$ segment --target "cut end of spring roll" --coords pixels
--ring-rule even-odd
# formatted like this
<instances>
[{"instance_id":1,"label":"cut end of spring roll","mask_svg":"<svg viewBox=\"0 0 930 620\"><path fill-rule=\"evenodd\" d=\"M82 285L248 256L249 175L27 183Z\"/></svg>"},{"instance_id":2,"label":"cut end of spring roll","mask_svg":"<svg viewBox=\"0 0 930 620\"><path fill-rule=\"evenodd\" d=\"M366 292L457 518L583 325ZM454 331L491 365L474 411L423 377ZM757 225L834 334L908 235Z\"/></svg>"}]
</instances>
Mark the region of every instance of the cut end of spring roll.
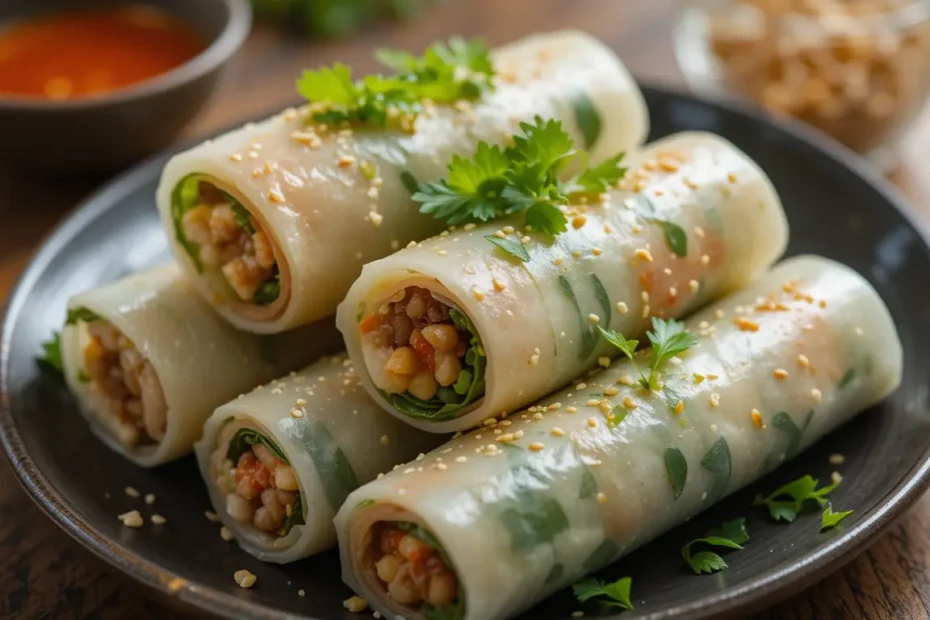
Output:
<instances>
[{"instance_id":1,"label":"cut end of spring roll","mask_svg":"<svg viewBox=\"0 0 930 620\"><path fill-rule=\"evenodd\" d=\"M614 190L593 201L581 201L564 208L570 227L554 239L523 229L517 220L468 225L414 245L366 266L339 309L336 322L346 339L349 355L358 363L366 389L389 411L417 427L438 432L463 430L520 407L571 381L618 352L605 344L597 328L618 330L630 339L643 335L653 317L668 319L685 314L750 281L779 257L787 243L787 222L778 197L766 176L748 157L722 138L706 133L683 133L655 142L630 157L630 169ZM506 254L487 239L519 243L529 260Z\"/></svg>"},{"instance_id":2,"label":"cut end of spring roll","mask_svg":"<svg viewBox=\"0 0 930 620\"><path fill-rule=\"evenodd\" d=\"M251 124L173 157L165 167L156 200L174 254L199 292L222 316L241 329L257 333L276 333L330 316L365 263L387 255L408 243L442 231L443 222L420 212L411 198L410 179L415 183L434 182L447 174L447 166L454 156L471 157L479 140L501 146L519 129L518 124L538 116L559 121L578 146L589 149L593 163L640 144L648 132L648 117L641 93L615 54L596 39L577 31L535 36L494 51L491 58L498 72L494 88L475 101L461 101L459 105L431 104L397 128L393 122L384 127L331 126L313 120L314 104L286 111L261 123Z\"/></svg>"},{"instance_id":3,"label":"cut end of spring roll","mask_svg":"<svg viewBox=\"0 0 930 620\"><path fill-rule=\"evenodd\" d=\"M218 408L206 423L202 440L196 446L199 466L217 515L244 549L265 562L288 563L333 547L336 541L332 518L347 496L360 485L374 478L378 473L436 446L442 438L406 428L401 422L385 414L361 389L356 372L344 355L337 355L263 386Z\"/></svg>"},{"instance_id":4,"label":"cut end of spring roll","mask_svg":"<svg viewBox=\"0 0 930 620\"><path fill-rule=\"evenodd\" d=\"M283 335L260 336L236 330L213 311L183 279L176 265L166 265L138 273L80 294L70 299L66 324L62 333L62 358L65 377L92 429L107 445L142 466L158 465L187 454L200 435L203 423L218 405L262 382L333 350L338 335L331 325L317 324Z\"/></svg>"},{"instance_id":5,"label":"cut end of spring roll","mask_svg":"<svg viewBox=\"0 0 930 620\"><path fill-rule=\"evenodd\" d=\"M894 391L902 378L902 348L890 314L875 290L851 269L819 257L799 257L784 262L758 281L679 324L665 326L665 334L694 335L694 343L658 364L650 348L583 378L583 382L550 395L528 409L499 418L362 487L349 496L337 517L344 580L379 612L407 618L455 617L464 620L497 620L512 617L548 595L609 564L763 476ZM650 377L649 390L640 383L641 372Z\"/></svg>"}]
</instances>

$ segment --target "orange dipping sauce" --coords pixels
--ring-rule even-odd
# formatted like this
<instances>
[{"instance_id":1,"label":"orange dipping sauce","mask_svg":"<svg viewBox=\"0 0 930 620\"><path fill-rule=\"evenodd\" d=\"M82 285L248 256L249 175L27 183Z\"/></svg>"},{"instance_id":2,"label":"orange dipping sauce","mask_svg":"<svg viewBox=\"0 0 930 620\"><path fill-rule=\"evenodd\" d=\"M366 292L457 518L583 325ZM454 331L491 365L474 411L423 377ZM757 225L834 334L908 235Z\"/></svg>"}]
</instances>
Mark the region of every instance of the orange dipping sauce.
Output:
<instances>
[{"instance_id":1,"label":"orange dipping sauce","mask_svg":"<svg viewBox=\"0 0 930 620\"><path fill-rule=\"evenodd\" d=\"M28 19L0 33L0 95L11 95L54 100L65 100L104 94L141 82L167 72L191 59L205 49L207 41L191 27L177 18L153 7L137 5L115 9L54 14Z\"/></svg>"}]
</instances>

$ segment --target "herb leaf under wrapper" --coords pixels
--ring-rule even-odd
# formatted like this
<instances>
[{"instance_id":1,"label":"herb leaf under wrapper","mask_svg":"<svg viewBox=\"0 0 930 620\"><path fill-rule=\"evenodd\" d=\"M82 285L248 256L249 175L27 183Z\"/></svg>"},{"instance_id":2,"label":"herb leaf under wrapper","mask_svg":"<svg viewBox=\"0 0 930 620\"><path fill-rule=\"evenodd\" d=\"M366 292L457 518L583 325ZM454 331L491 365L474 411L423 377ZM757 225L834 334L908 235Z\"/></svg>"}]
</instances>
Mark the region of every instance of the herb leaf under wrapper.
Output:
<instances>
[{"instance_id":1,"label":"herb leaf under wrapper","mask_svg":"<svg viewBox=\"0 0 930 620\"><path fill-rule=\"evenodd\" d=\"M579 359L587 359L593 352L597 343L597 337L593 329L583 313L570 281L565 275L559 275L558 280L560 290L564 296L568 298L574 307L579 320L579 327L581 338L581 347L578 354Z\"/></svg>"},{"instance_id":2,"label":"herb leaf under wrapper","mask_svg":"<svg viewBox=\"0 0 930 620\"><path fill-rule=\"evenodd\" d=\"M709 501L715 501L724 495L728 486L732 468L731 456L728 444L724 437L720 437L702 459L701 466L706 470L714 474L714 480L713 485L709 493Z\"/></svg>"},{"instance_id":3,"label":"herb leaf under wrapper","mask_svg":"<svg viewBox=\"0 0 930 620\"><path fill-rule=\"evenodd\" d=\"M530 256L526 248L520 242L509 239L503 239L489 235L484 238L507 254L524 262L530 261Z\"/></svg>"},{"instance_id":4,"label":"herb leaf under wrapper","mask_svg":"<svg viewBox=\"0 0 930 620\"><path fill-rule=\"evenodd\" d=\"M591 99L588 94L582 91L576 91L571 98L571 102L575 115L575 119L584 139L584 148L589 149L596 143L600 135L601 129L601 119Z\"/></svg>"},{"instance_id":5,"label":"herb leaf under wrapper","mask_svg":"<svg viewBox=\"0 0 930 620\"><path fill-rule=\"evenodd\" d=\"M666 448L664 458L668 480L672 487L674 498L676 500L681 496L687 479L688 468L687 461L681 451L677 448Z\"/></svg>"},{"instance_id":6,"label":"herb leaf under wrapper","mask_svg":"<svg viewBox=\"0 0 930 620\"><path fill-rule=\"evenodd\" d=\"M772 426L786 435L788 439L788 445L786 451L786 457L791 458L797 454L800 448L802 437L802 431L795 423L788 413L783 411L775 413L772 417L771 422Z\"/></svg>"}]
</instances>

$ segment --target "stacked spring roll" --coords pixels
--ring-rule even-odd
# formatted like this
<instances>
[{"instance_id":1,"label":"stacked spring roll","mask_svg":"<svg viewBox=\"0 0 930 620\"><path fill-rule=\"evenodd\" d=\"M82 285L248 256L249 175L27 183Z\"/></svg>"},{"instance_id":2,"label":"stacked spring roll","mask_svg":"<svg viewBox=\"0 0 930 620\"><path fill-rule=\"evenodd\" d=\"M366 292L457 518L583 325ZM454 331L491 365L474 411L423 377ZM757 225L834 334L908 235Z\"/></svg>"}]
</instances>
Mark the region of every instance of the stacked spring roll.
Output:
<instances>
[{"instance_id":1,"label":"stacked spring roll","mask_svg":"<svg viewBox=\"0 0 930 620\"><path fill-rule=\"evenodd\" d=\"M894 390L901 378L902 350L892 319L877 293L857 273L823 258L803 257L785 262L753 285L689 319L686 324L698 343L659 367L658 390L638 387L639 370L649 373L650 355L641 353L543 400L539 405L458 438L351 494L336 518L345 581L386 617L494 620L509 617L685 521L724 496L748 484Z\"/></svg>"},{"instance_id":2,"label":"stacked spring roll","mask_svg":"<svg viewBox=\"0 0 930 620\"><path fill-rule=\"evenodd\" d=\"M499 145L509 139L520 121L539 116L561 120L575 141L589 149L594 161L641 144L648 132L648 116L640 91L613 52L589 36L575 31L535 36L497 50L491 57L497 74L493 88L479 100L452 106L435 106L417 117L407 131L382 129L362 132L309 123L309 109L291 110L259 124L250 125L178 155L166 165L158 192L158 205L174 254L199 292L239 329L272 334L331 315L364 264L386 255L410 241L439 232L441 223L417 211L404 180L430 181L442 176L453 156L470 154L479 140Z\"/></svg>"},{"instance_id":3,"label":"stacked spring roll","mask_svg":"<svg viewBox=\"0 0 930 620\"><path fill-rule=\"evenodd\" d=\"M332 519L349 493L384 471L442 443L443 437L410 429L401 422L387 415L365 393L345 354L330 357L279 380L269 383L218 408L205 425L203 438L196 446L199 466L217 513L245 550L266 562L287 563L326 550L337 543Z\"/></svg>"},{"instance_id":4,"label":"stacked spring roll","mask_svg":"<svg viewBox=\"0 0 930 620\"><path fill-rule=\"evenodd\" d=\"M238 331L216 314L182 278L178 266L171 264L144 271L75 296L69 301L68 316L61 339L63 370L68 385L93 430L110 446L141 466L155 466L187 454L201 434L203 424L215 408L239 394L336 349L339 335L330 325L307 326L297 332L265 337Z\"/></svg>"},{"instance_id":5,"label":"stacked spring roll","mask_svg":"<svg viewBox=\"0 0 930 620\"><path fill-rule=\"evenodd\" d=\"M629 158L629 170L617 189L602 195L600 203L580 203L566 207L569 228L552 242L542 234L525 233L517 220L467 226L420 243L366 266L338 310L337 323L368 392L392 414L419 428L440 432L471 428L490 417L527 405L596 365L603 356L616 353L597 338L596 326L615 328L632 337L645 331L652 317L678 317L732 289L745 285L780 256L787 242L787 223L778 197L767 177L748 157L722 138L706 133L683 133L655 142ZM517 261L489 242L487 236L524 245L530 259Z\"/></svg>"}]
</instances>

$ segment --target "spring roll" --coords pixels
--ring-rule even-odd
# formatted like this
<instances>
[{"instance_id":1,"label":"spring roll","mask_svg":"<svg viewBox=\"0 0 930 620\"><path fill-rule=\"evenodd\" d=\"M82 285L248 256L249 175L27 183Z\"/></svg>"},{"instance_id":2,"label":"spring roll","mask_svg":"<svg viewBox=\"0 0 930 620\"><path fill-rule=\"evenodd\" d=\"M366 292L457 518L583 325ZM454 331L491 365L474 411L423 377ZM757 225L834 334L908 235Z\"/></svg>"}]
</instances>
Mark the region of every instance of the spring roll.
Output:
<instances>
[{"instance_id":1,"label":"spring roll","mask_svg":"<svg viewBox=\"0 0 930 620\"><path fill-rule=\"evenodd\" d=\"M165 168L158 192L158 206L175 255L201 294L227 319L240 328L259 333L279 332L331 315L366 262L385 256L410 241L438 233L442 226L436 219L419 213L404 180L433 181L444 175L453 155L470 155L479 140L501 145L514 133L519 122L532 120L535 115L560 120L577 144L589 147L594 162L641 144L648 132L648 115L640 91L614 53L594 38L577 31L531 37L497 50L492 57L498 75L495 88L473 105L437 106L434 114L419 115L408 133L400 131L329 131L308 124L308 109L292 110L261 123L247 126L174 157Z\"/></svg>"},{"instance_id":2,"label":"spring roll","mask_svg":"<svg viewBox=\"0 0 930 620\"><path fill-rule=\"evenodd\" d=\"M778 196L765 174L733 145L712 134L683 133L655 142L631 158L629 171L616 190L602 196L602 203L568 206L569 230L551 242L544 236L525 237L505 220L477 227L471 225L422 242L366 266L339 309L336 321L368 392L390 412L421 428L439 432L468 429L495 415L527 405L616 353L597 338L596 325L617 329L632 338L646 330L651 316L670 318L684 314L723 293L747 283L779 257L787 244L787 224ZM489 235L524 244L531 260L521 263L488 242Z\"/></svg>"},{"instance_id":3,"label":"spring roll","mask_svg":"<svg viewBox=\"0 0 930 620\"><path fill-rule=\"evenodd\" d=\"M802 257L785 262L752 286L686 321L698 341L688 350L658 367L660 388L652 392L637 386L638 368L649 372L650 355L642 353L546 398L532 408L455 439L419 460L356 490L336 517L345 581L387 618L493 620L511 617L551 593L608 564L753 481L892 392L902 377L902 349L890 314L873 288L852 270L822 258Z\"/></svg>"},{"instance_id":4,"label":"spring roll","mask_svg":"<svg viewBox=\"0 0 930 620\"><path fill-rule=\"evenodd\" d=\"M289 563L330 548L337 544L333 517L351 491L385 471L439 445L445 438L411 429L385 413L365 394L347 357L343 354L324 359L300 371L272 382L217 408L205 425L203 438L196 447L199 466L217 514L244 549L264 562Z\"/></svg>"},{"instance_id":5,"label":"spring roll","mask_svg":"<svg viewBox=\"0 0 930 620\"><path fill-rule=\"evenodd\" d=\"M290 333L272 336L259 336L234 329L196 295L175 264L170 264L132 275L70 298L67 321L61 336L63 371L68 385L95 433L109 446L137 464L146 467L162 464L190 453L206 420L216 407L238 395L338 348L338 333L331 325L312 325Z\"/></svg>"}]
</instances>

